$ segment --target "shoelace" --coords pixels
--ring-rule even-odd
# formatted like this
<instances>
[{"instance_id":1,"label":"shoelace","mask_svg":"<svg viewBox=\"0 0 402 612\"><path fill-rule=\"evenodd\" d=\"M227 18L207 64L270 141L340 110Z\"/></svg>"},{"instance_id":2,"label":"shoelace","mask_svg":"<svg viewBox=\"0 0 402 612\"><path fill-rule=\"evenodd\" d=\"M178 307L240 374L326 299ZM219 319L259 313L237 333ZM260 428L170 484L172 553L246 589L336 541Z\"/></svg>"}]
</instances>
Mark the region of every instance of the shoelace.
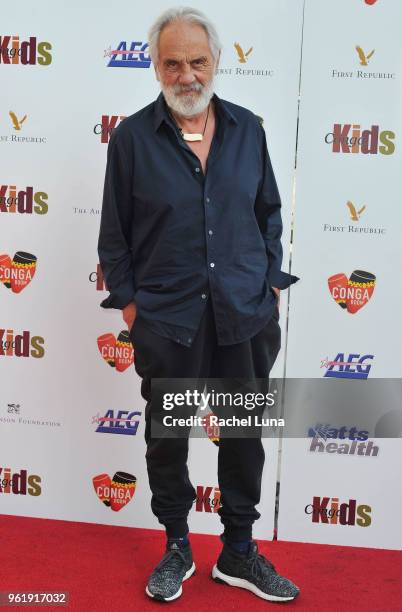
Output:
<instances>
[{"instance_id":1,"label":"shoelace","mask_svg":"<svg viewBox=\"0 0 402 612\"><path fill-rule=\"evenodd\" d=\"M250 564L251 573L254 578L262 577L272 572L267 570L276 571L274 565L263 556L258 554L252 556L249 560Z\"/></svg>"},{"instance_id":2,"label":"shoelace","mask_svg":"<svg viewBox=\"0 0 402 612\"><path fill-rule=\"evenodd\" d=\"M168 563L171 563L171 567L172 571L180 570L181 566L181 561L185 566L186 560L184 554L178 549L176 550L169 550L158 565L156 569L159 570L163 569Z\"/></svg>"}]
</instances>

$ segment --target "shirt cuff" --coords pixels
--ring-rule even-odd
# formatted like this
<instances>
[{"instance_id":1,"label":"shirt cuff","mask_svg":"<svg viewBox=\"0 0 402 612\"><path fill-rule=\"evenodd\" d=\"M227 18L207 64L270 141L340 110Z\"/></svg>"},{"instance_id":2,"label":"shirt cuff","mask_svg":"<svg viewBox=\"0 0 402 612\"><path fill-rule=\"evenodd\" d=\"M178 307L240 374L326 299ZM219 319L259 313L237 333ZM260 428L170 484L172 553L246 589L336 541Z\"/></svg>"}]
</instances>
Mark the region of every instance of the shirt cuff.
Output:
<instances>
[{"instance_id":1,"label":"shirt cuff","mask_svg":"<svg viewBox=\"0 0 402 612\"><path fill-rule=\"evenodd\" d=\"M110 295L101 302L100 306L104 308L109 308L122 309L129 304L134 301L135 291L134 291L132 282L127 282L115 289L110 291Z\"/></svg>"},{"instance_id":2,"label":"shirt cuff","mask_svg":"<svg viewBox=\"0 0 402 612\"><path fill-rule=\"evenodd\" d=\"M286 289L292 284L296 283L299 279L299 277L284 272L279 270L269 271L268 277L270 286L280 289Z\"/></svg>"}]
</instances>

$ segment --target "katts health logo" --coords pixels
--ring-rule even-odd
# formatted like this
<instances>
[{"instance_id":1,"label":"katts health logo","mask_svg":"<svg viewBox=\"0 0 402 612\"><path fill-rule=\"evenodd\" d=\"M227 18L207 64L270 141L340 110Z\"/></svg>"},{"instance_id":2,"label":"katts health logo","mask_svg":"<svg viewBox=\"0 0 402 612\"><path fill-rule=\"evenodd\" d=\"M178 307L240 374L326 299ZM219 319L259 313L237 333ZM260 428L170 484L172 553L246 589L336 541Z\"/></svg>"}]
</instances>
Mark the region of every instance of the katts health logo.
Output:
<instances>
[{"instance_id":1,"label":"katts health logo","mask_svg":"<svg viewBox=\"0 0 402 612\"><path fill-rule=\"evenodd\" d=\"M103 417L98 414L92 418L92 423L97 423L96 433L101 433L136 436L139 424L139 417L141 417L142 412L134 411L130 412L128 411L118 410L116 417L113 409L107 411Z\"/></svg>"},{"instance_id":2,"label":"katts health logo","mask_svg":"<svg viewBox=\"0 0 402 612\"><path fill-rule=\"evenodd\" d=\"M343 273L335 274L328 278L328 286L331 296L338 305L347 312L351 314L355 314L369 302L373 294L376 282L376 277L372 273L360 270L354 270L349 278Z\"/></svg>"},{"instance_id":3,"label":"katts health logo","mask_svg":"<svg viewBox=\"0 0 402 612\"><path fill-rule=\"evenodd\" d=\"M379 125L372 125L370 129L361 129L360 124L345 124L335 123L332 131L326 134L324 139L326 144L330 144L333 153L357 154L374 155L379 153L383 155L392 155L395 151L395 132L388 130L380 130Z\"/></svg>"},{"instance_id":4,"label":"katts health logo","mask_svg":"<svg viewBox=\"0 0 402 612\"><path fill-rule=\"evenodd\" d=\"M97 342L99 351L104 360L113 368L118 372L123 372L134 363L134 352L128 330L123 330L117 335L117 339L113 333L105 333L97 338Z\"/></svg>"},{"instance_id":5,"label":"katts health logo","mask_svg":"<svg viewBox=\"0 0 402 612\"><path fill-rule=\"evenodd\" d=\"M94 489L97 496L102 503L113 511L118 512L127 505L133 498L136 490L137 482L137 477L127 472L117 471L112 478L106 473L99 474L92 479Z\"/></svg>"},{"instance_id":6,"label":"katts health logo","mask_svg":"<svg viewBox=\"0 0 402 612\"><path fill-rule=\"evenodd\" d=\"M136 41L129 42L125 41L120 41L116 47L109 46L104 52L104 57L110 58L107 64L107 67L118 68L142 68L146 69L150 67L151 61L148 51L149 46L148 42Z\"/></svg>"},{"instance_id":7,"label":"katts health logo","mask_svg":"<svg viewBox=\"0 0 402 612\"><path fill-rule=\"evenodd\" d=\"M29 495L35 497L41 495L42 490L41 486L41 476L33 474L28 475L28 471L26 469L22 469L17 472L12 473L11 468L0 467L0 494Z\"/></svg>"},{"instance_id":8,"label":"katts health logo","mask_svg":"<svg viewBox=\"0 0 402 612\"><path fill-rule=\"evenodd\" d=\"M12 293L19 293L29 285L35 275L37 264L37 257L33 254L22 251L17 251L12 258L7 254L0 254L0 284L2 283L4 287L11 290Z\"/></svg>"},{"instance_id":9,"label":"katts health logo","mask_svg":"<svg viewBox=\"0 0 402 612\"><path fill-rule=\"evenodd\" d=\"M332 378L365 379L368 378L372 365L372 361L374 360L374 355L370 354L366 354L362 355L357 353L347 355L347 353L338 353L334 359L331 361L328 357L322 360L320 367L326 369L323 377Z\"/></svg>"},{"instance_id":10,"label":"katts health logo","mask_svg":"<svg viewBox=\"0 0 402 612\"><path fill-rule=\"evenodd\" d=\"M372 510L371 506L367 504L361 504L357 505L357 500L351 499L347 502L339 503L339 497L324 497L314 496L312 503L306 505L304 510L305 514L311 516L312 523L319 523L329 525L352 526L369 527L372 522L371 514Z\"/></svg>"},{"instance_id":11,"label":"katts health logo","mask_svg":"<svg viewBox=\"0 0 402 612\"><path fill-rule=\"evenodd\" d=\"M0 213L21 214L34 214L42 215L47 214L48 210L48 194L42 191L34 191L33 186L28 186L23 189L18 189L16 185L0 185Z\"/></svg>"},{"instance_id":12,"label":"katts health logo","mask_svg":"<svg viewBox=\"0 0 402 612\"><path fill-rule=\"evenodd\" d=\"M308 436L312 438L309 448L309 452L320 453L326 453L342 455L351 455L371 457L377 457L379 452L379 448L372 440L368 440L369 431L361 429L360 431L357 427L339 426L335 427L327 423L317 423L314 427L310 427L308 431Z\"/></svg>"},{"instance_id":13,"label":"katts health logo","mask_svg":"<svg viewBox=\"0 0 402 612\"><path fill-rule=\"evenodd\" d=\"M38 42L37 36L30 36L28 40L20 40L19 36L5 35L7 36L0 36L0 64L9 65L32 65L49 66L52 61L52 56L50 52L52 48L51 42L45 41Z\"/></svg>"}]
</instances>

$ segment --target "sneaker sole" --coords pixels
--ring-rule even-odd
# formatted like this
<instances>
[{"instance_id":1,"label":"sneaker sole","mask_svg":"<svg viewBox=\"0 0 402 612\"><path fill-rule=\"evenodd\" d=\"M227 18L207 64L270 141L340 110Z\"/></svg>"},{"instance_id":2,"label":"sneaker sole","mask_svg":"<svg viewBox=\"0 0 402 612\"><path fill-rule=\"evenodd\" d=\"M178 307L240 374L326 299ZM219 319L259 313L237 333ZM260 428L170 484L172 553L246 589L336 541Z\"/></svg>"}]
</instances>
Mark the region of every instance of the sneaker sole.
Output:
<instances>
[{"instance_id":1,"label":"sneaker sole","mask_svg":"<svg viewBox=\"0 0 402 612\"><path fill-rule=\"evenodd\" d=\"M216 582L221 583L228 584L226 585L242 588L252 592L259 597L265 600L273 602L284 602L293 600L297 597L298 593L294 596L283 597L272 595L267 594L262 591L255 585L244 579L239 578L226 575L218 569L217 565L215 564L212 570L212 577Z\"/></svg>"},{"instance_id":2,"label":"sneaker sole","mask_svg":"<svg viewBox=\"0 0 402 612\"><path fill-rule=\"evenodd\" d=\"M182 595L182 586L180 585L179 589L173 596L166 598L161 595L157 594L155 595L150 592L147 585L145 590L147 595L151 598L160 601L168 602L173 601L178 598ZM192 576L195 572L196 567L194 561L191 567L186 573L183 578L182 583Z\"/></svg>"}]
</instances>

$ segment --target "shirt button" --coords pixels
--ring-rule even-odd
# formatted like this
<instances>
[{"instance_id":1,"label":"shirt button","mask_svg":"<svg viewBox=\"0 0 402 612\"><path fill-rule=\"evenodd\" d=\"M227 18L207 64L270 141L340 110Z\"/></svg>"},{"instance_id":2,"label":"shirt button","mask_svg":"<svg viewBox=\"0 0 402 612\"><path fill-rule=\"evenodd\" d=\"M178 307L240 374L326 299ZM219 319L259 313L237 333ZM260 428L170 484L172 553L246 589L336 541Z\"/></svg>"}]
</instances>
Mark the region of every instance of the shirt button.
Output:
<instances>
[{"instance_id":1,"label":"shirt button","mask_svg":"<svg viewBox=\"0 0 402 612\"><path fill-rule=\"evenodd\" d=\"M210 265L211 268L214 268L215 267L215 263L213 262L211 262Z\"/></svg>"},{"instance_id":2,"label":"shirt button","mask_svg":"<svg viewBox=\"0 0 402 612\"><path fill-rule=\"evenodd\" d=\"M188 340L188 343L191 343L192 339L193 338L188 338L187 342Z\"/></svg>"},{"instance_id":3,"label":"shirt button","mask_svg":"<svg viewBox=\"0 0 402 612\"><path fill-rule=\"evenodd\" d=\"M195 170L195 172L199 173L200 172L200 168L198 167L196 167Z\"/></svg>"},{"instance_id":4,"label":"shirt button","mask_svg":"<svg viewBox=\"0 0 402 612\"><path fill-rule=\"evenodd\" d=\"M210 202L210 198L208 196L206 199L207 204L208 203Z\"/></svg>"},{"instance_id":5,"label":"shirt button","mask_svg":"<svg viewBox=\"0 0 402 612\"><path fill-rule=\"evenodd\" d=\"M211 231L210 229L208 232L209 235L212 235L213 233L212 229Z\"/></svg>"},{"instance_id":6,"label":"shirt button","mask_svg":"<svg viewBox=\"0 0 402 612\"><path fill-rule=\"evenodd\" d=\"M202 299L206 299L207 297L208 296L204 293L201 295Z\"/></svg>"}]
</instances>

